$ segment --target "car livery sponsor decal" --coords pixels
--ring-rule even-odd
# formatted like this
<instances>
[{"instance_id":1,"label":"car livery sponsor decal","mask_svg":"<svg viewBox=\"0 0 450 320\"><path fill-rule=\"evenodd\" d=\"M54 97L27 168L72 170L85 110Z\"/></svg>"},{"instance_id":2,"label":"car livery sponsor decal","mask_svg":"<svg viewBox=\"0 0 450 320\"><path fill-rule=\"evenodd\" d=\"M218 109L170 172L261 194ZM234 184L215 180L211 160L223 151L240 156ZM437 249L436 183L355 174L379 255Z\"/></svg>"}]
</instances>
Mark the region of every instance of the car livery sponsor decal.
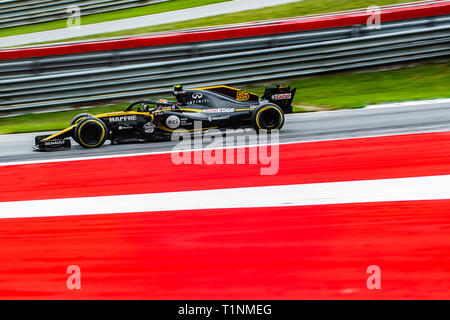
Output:
<instances>
[{"instance_id":1,"label":"car livery sponsor decal","mask_svg":"<svg viewBox=\"0 0 450 320\"><path fill-rule=\"evenodd\" d=\"M179 127L181 123L181 121L179 117L175 115L170 115L166 120L165 122L167 127L171 129L175 129Z\"/></svg>"},{"instance_id":2,"label":"car livery sponsor decal","mask_svg":"<svg viewBox=\"0 0 450 320\"><path fill-rule=\"evenodd\" d=\"M235 112L235 109L233 108L219 108L215 109L203 109L202 112L207 113L230 113Z\"/></svg>"},{"instance_id":3,"label":"car livery sponsor decal","mask_svg":"<svg viewBox=\"0 0 450 320\"><path fill-rule=\"evenodd\" d=\"M250 96L248 92L244 91L238 91L236 94L236 100L239 101L245 101L249 100Z\"/></svg>"},{"instance_id":4,"label":"car livery sponsor decal","mask_svg":"<svg viewBox=\"0 0 450 320\"><path fill-rule=\"evenodd\" d=\"M272 96L272 100L280 100L291 99L292 96L291 93L285 93L281 94L277 94Z\"/></svg>"},{"instance_id":5,"label":"car livery sponsor decal","mask_svg":"<svg viewBox=\"0 0 450 320\"><path fill-rule=\"evenodd\" d=\"M63 139L58 139L60 140L56 140L44 141L44 142L46 146L56 146L63 145L65 144L65 140Z\"/></svg>"},{"instance_id":6,"label":"car livery sponsor decal","mask_svg":"<svg viewBox=\"0 0 450 320\"><path fill-rule=\"evenodd\" d=\"M192 125L193 123L193 122L186 118L181 118L181 125L185 126L186 125Z\"/></svg>"},{"instance_id":7,"label":"car livery sponsor decal","mask_svg":"<svg viewBox=\"0 0 450 320\"><path fill-rule=\"evenodd\" d=\"M210 103L209 99L200 99L198 100L192 100L187 102L187 104L208 104Z\"/></svg>"},{"instance_id":8,"label":"car livery sponsor decal","mask_svg":"<svg viewBox=\"0 0 450 320\"><path fill-rule=\"evenodd\" d=\"M123 126L122 125L115 127L119 130L133 130L133 127L131 126L125 126L127 125Z\"/></svg>"},{"instance_id":9,"label":"car livery sponsor decal","mask_svg":"<svg viewBox=\"0 0 450 320\"><path fill-rule=\"evenodd\" d=\"M227 115L224 116L210 117L208 119L211 123L211 121L224 120L228 120L230 117Z\"/></svg>"},{"instance_id":10,"label":"car livery sponsor decal","mask_svg":"<svg viewBox=\"0 0 450 320\"><path fill-rule=\"evenodd\" d=\"M205 98L203 94L200 92L196 92L191 95L191 96L193 100L187 102L187 104L208 104L210 103L209 99Z\"/></svg>"},{"instance_id":11,"label":"car livery sponsor decal","mask_svg":"<svg viewBox=\"0 0 450 320\"><path fill-rule=\"evenodd\" d=\"M135 115L128 115L126 116L122 116L110 117L109 120L111 122L116 122L131 121L135 121L137 120L137 116Z\"/></svg>"},{"instance_id":12,"label":"car livery sponsor decal","mask_svg":"<svg viewBox=\"0 0 450 320\"><path fill-rule=\"evenodd\" d=\"M150 122L148 122L143 126L144 132L149 134L154 132L156 127L156 125Z\"/></svg>"}]
</instances>

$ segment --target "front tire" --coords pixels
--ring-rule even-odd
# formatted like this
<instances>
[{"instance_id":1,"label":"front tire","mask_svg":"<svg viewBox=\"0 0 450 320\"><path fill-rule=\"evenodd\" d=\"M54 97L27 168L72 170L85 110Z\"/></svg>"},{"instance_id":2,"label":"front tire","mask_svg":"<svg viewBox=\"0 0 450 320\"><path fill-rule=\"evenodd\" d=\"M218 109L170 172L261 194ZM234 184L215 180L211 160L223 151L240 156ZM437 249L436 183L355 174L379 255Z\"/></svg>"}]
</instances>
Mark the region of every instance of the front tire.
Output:
<instances>
[{"instance_id":1,"label":"front tire","mask_svg":"<svg viewBox=\"0 0 450 320\"><path fill-rule=\"evenodd\" d=\"M251 117L252 123L252 127L258 132L261 130L266 130L269 132L276 130L280 130L283 126L285 121L285 117L283 111L277 106L273 104L265 104L256 108L253 112Z\"/></svg>"},{"instance_id":2,"label":"front tire","mask_svg":"<svg viewBox=\"0 0 450 320\"><path fill-rule=\"evenodd\" d=\"M83 147L86 148L95 148L99 147L103 145L107 138L107 128L103 121L97 118L93 117L86 117L78 122L74 130L73 139Z\"/></svg>"},{"instance_id":3,"label":"front tire","mask_svg":"<svg viewBox=\"0 0 450 320\"><path fill-rule=\"evenodd\" d=\"M89 113L83 113L78 115L73 118L70 124L70 126L74 125L81 121L83 119L89 117L93 117L93 115Z\"/></svg>"}]
</instances>

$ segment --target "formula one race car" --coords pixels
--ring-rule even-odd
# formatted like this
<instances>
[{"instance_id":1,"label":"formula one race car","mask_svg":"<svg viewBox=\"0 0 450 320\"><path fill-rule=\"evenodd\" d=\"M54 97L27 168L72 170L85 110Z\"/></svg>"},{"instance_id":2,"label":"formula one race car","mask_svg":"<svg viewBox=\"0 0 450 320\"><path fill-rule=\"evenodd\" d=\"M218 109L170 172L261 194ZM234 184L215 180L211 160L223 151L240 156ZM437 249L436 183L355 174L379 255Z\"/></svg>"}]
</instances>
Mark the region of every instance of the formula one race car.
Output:
<instances>
[{"instance_id":1,"label":"formula one race car","mask_svg":"<svg viewBox=\"0 0 450 320\"><path fill-rule=\"evenodd\" d=\"M284 114L292 112L292 103L296 90L281 86L271 86L267 87L261 99L255 94L226 86L216 86L192 89L184 89L179 85L174 87L173 93L177 101L173 103L163 99L157 101L147 100L139 100L133 103L122 112L116 112L101 114L95 116L85 113L76 116L71 122L69 127L55 134L46 136L36 136L35 141L36 149L42 151L71 146L70 137L84 148L96 148L104 144L107 139L113 144L132 141L157 141L169 138L173 132L191 132L198 130L237 128L253 128L257 131L262 130L272 131L281 129L284 123L285 118Z\"/></svg>"}]
</instances>

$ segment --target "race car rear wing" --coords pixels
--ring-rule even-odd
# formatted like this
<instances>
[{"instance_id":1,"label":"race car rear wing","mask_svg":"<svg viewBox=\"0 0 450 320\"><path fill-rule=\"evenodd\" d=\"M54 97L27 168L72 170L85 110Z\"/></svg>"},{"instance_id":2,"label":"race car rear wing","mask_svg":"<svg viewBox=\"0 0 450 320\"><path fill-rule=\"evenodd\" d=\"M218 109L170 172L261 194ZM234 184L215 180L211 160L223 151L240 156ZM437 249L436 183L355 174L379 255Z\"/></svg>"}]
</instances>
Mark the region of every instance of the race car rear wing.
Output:
<instances>
[{"instance_id":1,"label":"race car rear wing","mask_svg":"<svg viewBox=\"0 0 450 320\"><path fill-rule=\"evenodd\" d=\"M295 96L296 90L295 88L291 90L290 86L286 87L281 85L271 86L266 87L264 95L261 98L277 105L282 109L284 113L293 113L292 107L292 103Z\"/></svg>"}]
</instances>

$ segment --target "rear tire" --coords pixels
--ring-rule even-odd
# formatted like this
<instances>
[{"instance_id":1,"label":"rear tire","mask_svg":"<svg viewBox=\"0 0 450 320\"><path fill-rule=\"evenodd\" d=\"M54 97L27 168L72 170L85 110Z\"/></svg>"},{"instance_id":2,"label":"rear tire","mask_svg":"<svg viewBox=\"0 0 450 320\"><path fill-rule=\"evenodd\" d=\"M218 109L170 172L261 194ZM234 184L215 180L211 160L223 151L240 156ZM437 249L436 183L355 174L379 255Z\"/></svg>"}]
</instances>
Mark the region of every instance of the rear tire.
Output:
<instances>
[{"instance_id":1,"label":"rear tire","mask_svg":"<svg viewBox=\"0 0 450 320\"><path fill-rule=\"evenodd\" d=\"M265 104L260 106L254 110L251 117L252 123L252 127L258 132L261 130L266 130L270 133L272 131L276 130L280 130L283 126L285 121L285 117L283 112L280 107L273 104Z\"/></svg>"},{"instance_id":2,"label":"rear tire","mask_svg":"<svg viewBox=\"0 0 450 320\"><path fill-rule=\"evenodd\" d=\"M75 128L73 135L73 139L84 148L95 148L99 147L104 144L107 138L107 128L103 121L97 118L93 117L86 117L78 122Z\"/></svg>"}]
</instances>

